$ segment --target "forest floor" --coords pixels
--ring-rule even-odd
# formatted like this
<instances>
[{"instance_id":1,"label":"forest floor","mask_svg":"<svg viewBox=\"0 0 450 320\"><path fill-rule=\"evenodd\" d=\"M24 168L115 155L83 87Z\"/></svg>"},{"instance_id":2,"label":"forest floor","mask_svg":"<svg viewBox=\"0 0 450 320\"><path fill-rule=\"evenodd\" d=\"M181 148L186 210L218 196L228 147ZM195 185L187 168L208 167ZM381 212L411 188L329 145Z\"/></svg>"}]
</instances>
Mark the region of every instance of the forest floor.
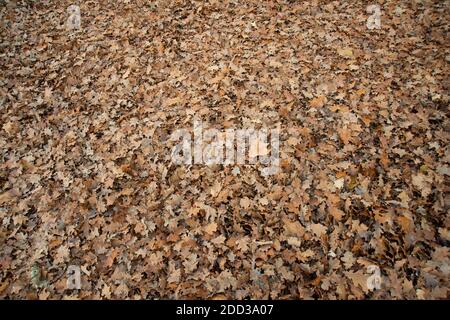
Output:
<instances>
[{"instance_id":1,"label":"forest floor","mask_svg":"<svg viewBox=\"0 0 450 320\"><path fill-rule=\"evenodd\" d=\"M153 299L157 298L258 299L449 299L450 246L448 122L449 2L424 0L402 1L147 1L139 0L59 1L0 0L0 298L47 299ZM228 129L279 130L279 171L262 175L263 163L177 164L172 161L175 142L170 136L181 128L190 137L195 119L201 119L204 129L215 128L222 134ZM80 5L81 29L67 30L68 6ZM373 14L366 7L378 3L381 15L380 29L368 28L367 21ZM70 286L79 269L81 288Z\"/></svg>"}]
</instances>

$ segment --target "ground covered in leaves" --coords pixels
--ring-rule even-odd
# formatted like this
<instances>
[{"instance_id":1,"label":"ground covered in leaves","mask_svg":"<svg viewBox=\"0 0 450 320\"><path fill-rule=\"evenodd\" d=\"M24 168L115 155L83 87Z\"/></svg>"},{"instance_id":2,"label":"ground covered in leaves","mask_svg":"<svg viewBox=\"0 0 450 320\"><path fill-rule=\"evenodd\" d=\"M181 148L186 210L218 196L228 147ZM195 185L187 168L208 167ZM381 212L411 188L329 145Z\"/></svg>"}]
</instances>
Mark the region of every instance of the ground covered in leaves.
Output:
<instances>
[{"instance_id":1,"label":"ground covered in leaves","mask_svg":"<svg viewBox=\"0 0 450 320\"><path fill-rule=\"evenodd\" d=\"M0 298L158 299L163 298L363 299L368 298L444 299L449 297L449 234L448 75L449 53L448 38L449 2L424 0L400 1L166 1L120 0L80 1L82 30L66 31L67 7L74 2L1 0L0 5L0 147ZM263 177L259 165L174 165L171 161L171 132L182 127L192 131L193 116L200 117L209 128L280 127L281 170L277 175ZM366 6L379 3L382 11L381 30L368 30ZM70 265L81 266L82 289L68 290L66 271ZM367 266L379 266L381 273L381 289L371 291L367 286Z\"/></svg>"}]
</instances>

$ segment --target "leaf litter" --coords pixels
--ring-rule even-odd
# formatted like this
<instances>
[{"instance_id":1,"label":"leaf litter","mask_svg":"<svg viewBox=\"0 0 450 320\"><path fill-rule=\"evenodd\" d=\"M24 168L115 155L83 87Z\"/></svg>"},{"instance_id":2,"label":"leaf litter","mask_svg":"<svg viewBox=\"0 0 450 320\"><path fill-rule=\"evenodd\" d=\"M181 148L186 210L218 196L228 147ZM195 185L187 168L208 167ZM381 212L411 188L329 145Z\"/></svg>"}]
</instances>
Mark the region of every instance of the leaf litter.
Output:
<instances>
[{"instance_id":1,"label":"leaf litter","mask_svg":"<svg viewBox=\"0 0 450 320\"><path fill-rule=\"evenodd\" d=\"M0 2L1 59L0 92L1 123L0 200L0 297L27 299L248 299L449 299L449 267L448 128L448 1L382 1L381 29L367 30L367 2L289 1L78 1L81 18L71 17L74 27L66 29L69 1L34 1L4 0ZM257 165L173 165L170 156L173 145L169 135L179 127L190 128L195 115L215 129L280 124L281 170L275 175L262 176ZM65 273L69 265L81 266L82 290L67 289ZM378 265L383 285L377 291L367 285L368 267ZM254 156L268 153L266 144L250 147Z\"/></svg>"}]
</instances>

